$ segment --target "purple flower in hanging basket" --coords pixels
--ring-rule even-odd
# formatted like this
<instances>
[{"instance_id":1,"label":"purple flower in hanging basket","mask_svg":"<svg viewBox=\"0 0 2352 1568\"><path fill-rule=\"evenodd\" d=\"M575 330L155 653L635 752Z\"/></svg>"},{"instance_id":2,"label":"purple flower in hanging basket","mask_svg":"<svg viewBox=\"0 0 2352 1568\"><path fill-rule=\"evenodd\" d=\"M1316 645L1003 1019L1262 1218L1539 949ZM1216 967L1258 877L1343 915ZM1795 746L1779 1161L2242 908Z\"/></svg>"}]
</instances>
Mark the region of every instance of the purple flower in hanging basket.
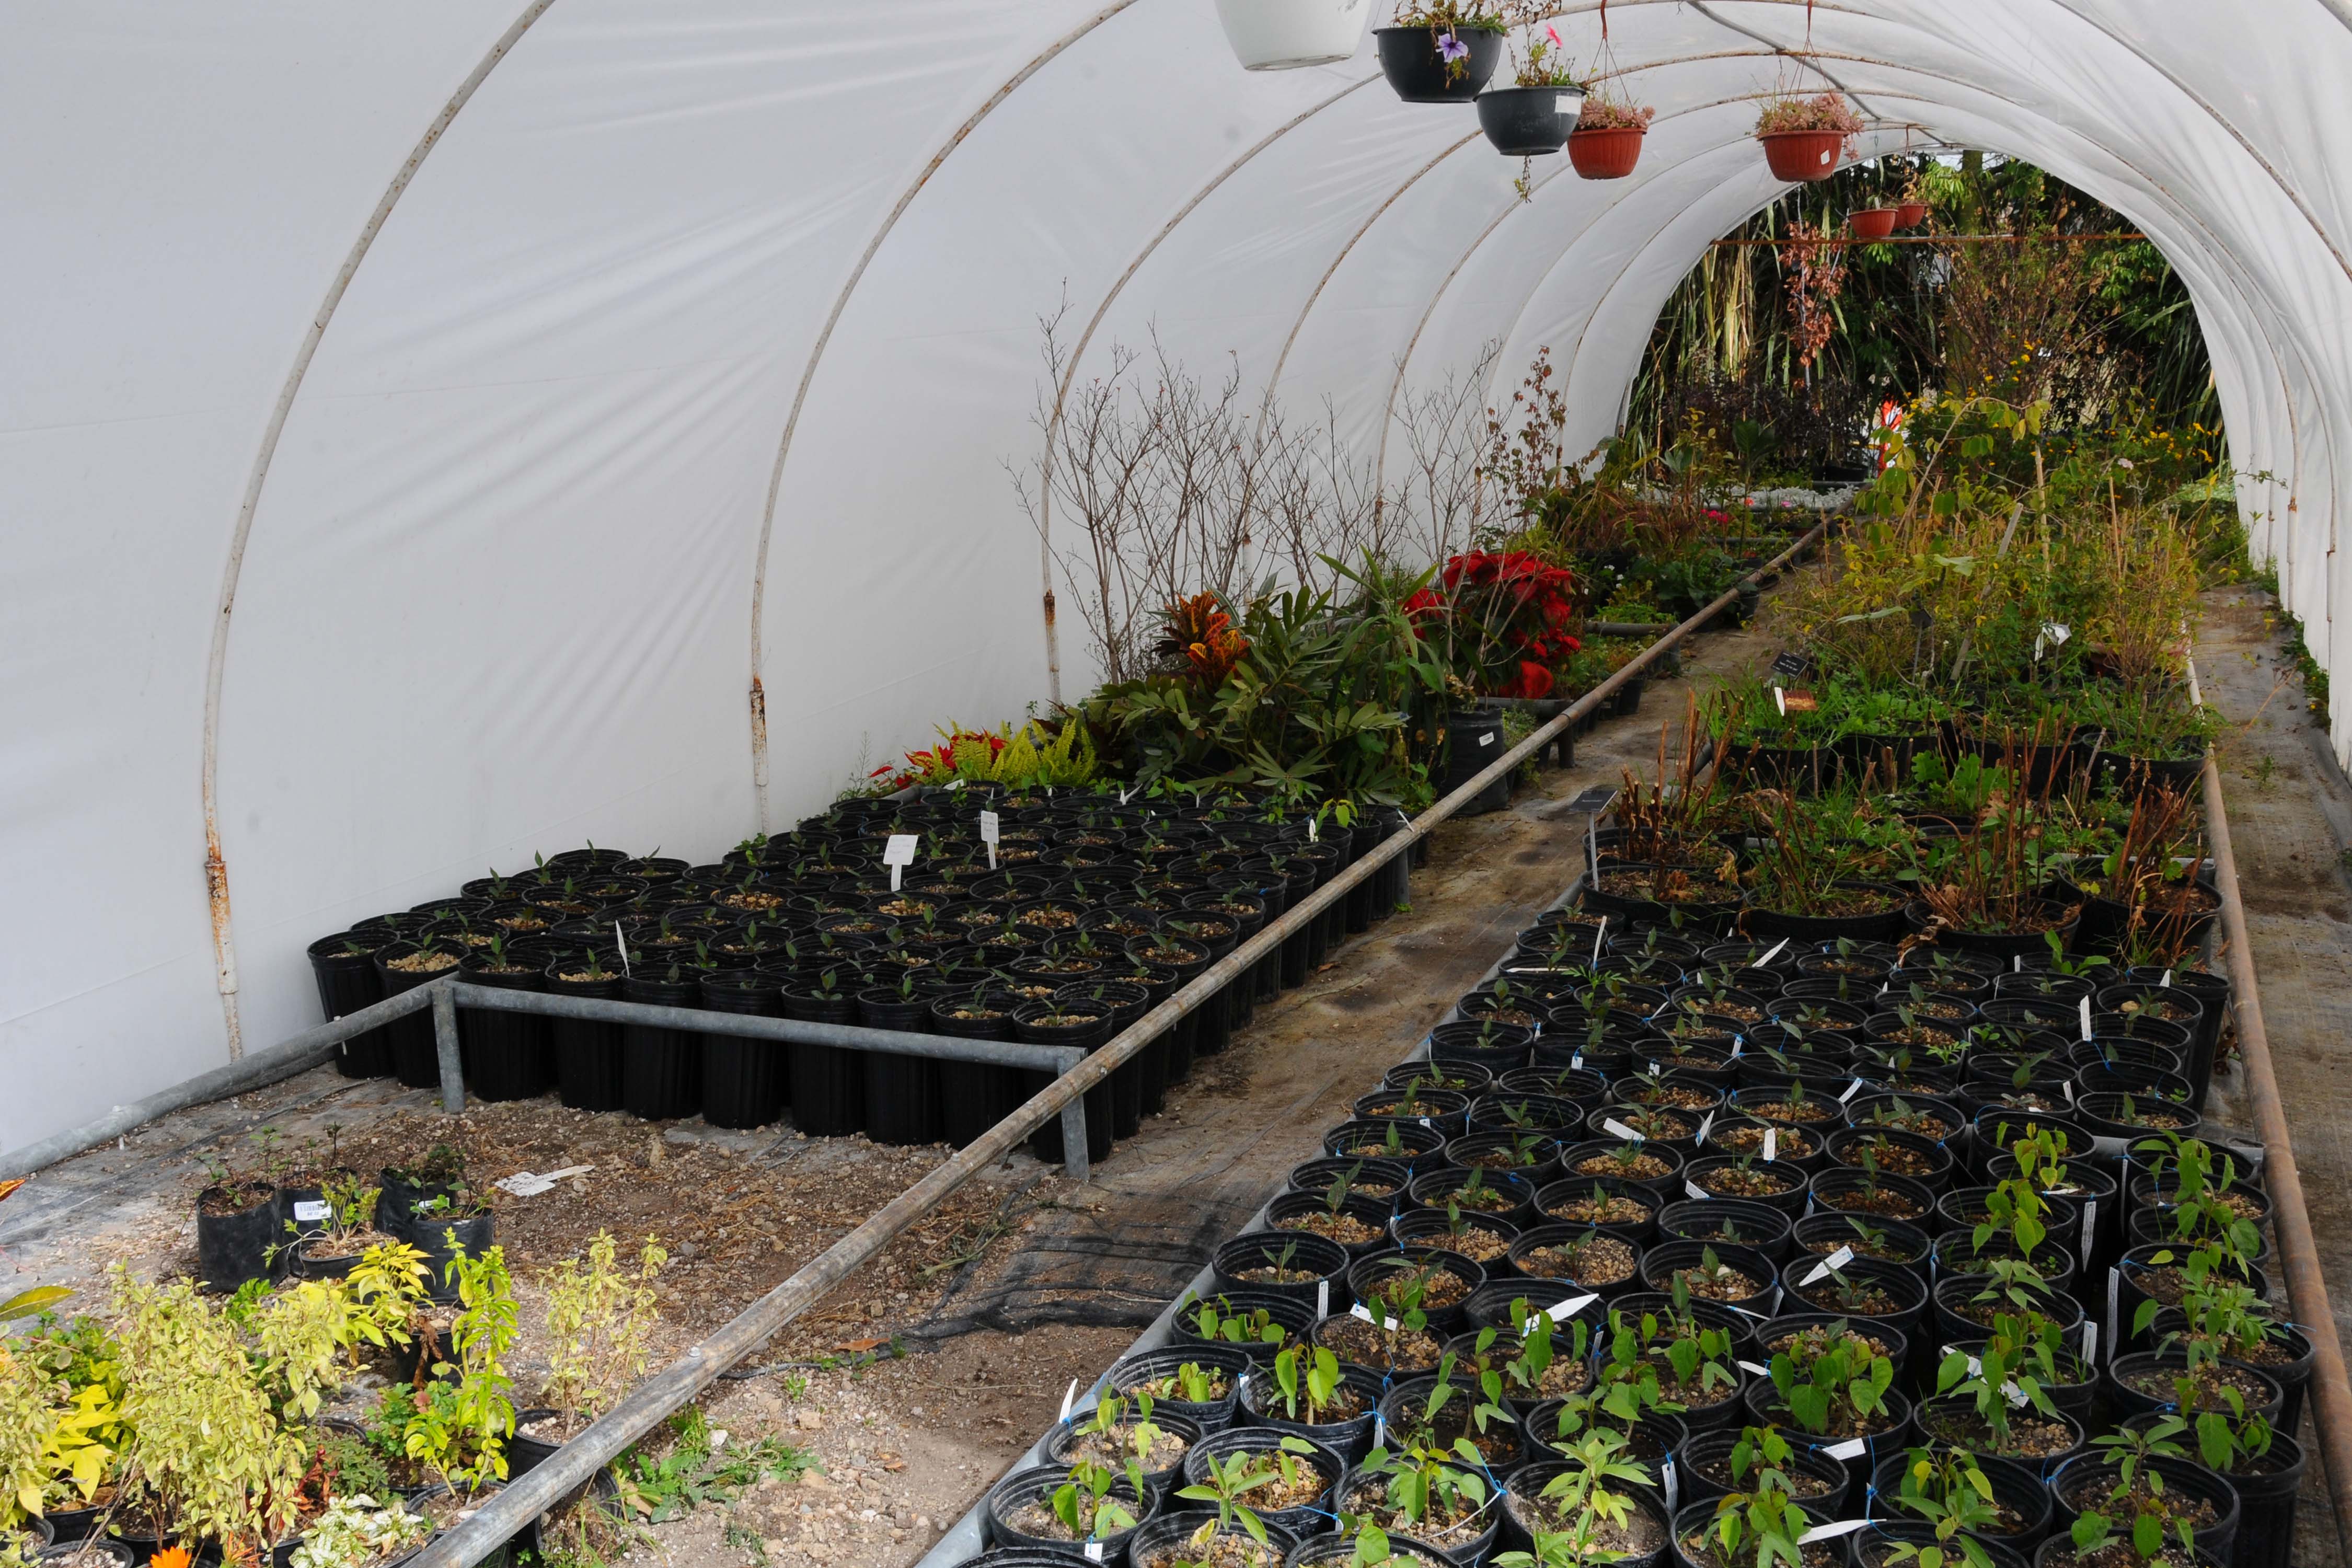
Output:
<instances>
[{"instance_id":1,"label":"purple flower in hanging basket","mask_svg":"<svg viewBox=\"0 0 2352 1568\"><path fill-rule=\"evenodd\" d=\"M1439 36L1437 43L1442 58L1449 64L1466 58L1470 52L1468 47L1463 43L1450 30Z\"/></svg>"}]
</instances>

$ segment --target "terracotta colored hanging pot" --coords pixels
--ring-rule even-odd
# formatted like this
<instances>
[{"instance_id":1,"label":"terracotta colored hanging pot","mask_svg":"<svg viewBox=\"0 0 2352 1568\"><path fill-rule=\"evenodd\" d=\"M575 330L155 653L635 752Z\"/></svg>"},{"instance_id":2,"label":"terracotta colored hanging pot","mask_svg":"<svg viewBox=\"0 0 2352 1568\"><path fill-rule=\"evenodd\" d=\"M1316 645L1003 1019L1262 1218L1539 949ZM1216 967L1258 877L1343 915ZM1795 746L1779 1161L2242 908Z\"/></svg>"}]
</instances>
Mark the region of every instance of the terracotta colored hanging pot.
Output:
<instances>
[{"instance_id":1,"label":"terracotta colored hanging pot","mask_svg":"<svg viewBox=\"0 0 2352 1568\"><path fill-rule=\"evenodd\" d=\"M1757 138L1763 145L1769 168L1776 178L1791 182L1824 181L1837 171L1845 138L1844 133L1835 131L1791 131L1761 134Z\"/></svg>"},{"instance_id":2,"label":"terracotta colored hanging pot","mask_svg":"<svg viewBox=\"0 0 2352 1568\"><path fill-rule=\"evenodd\" d=\"M1612 127L1574 130L1568 140L1568 152L1578 176L1589 180L1622 179L1632 175L1638 163L1647 131L1643 127Z\"/></svg>"},{"instance_id":3,"label":"terracotta colored hanging pot","mask_svg":"<svg viewBox=\"0 0 2352 1568\"><path fill-rule=\"evenodd\" d=\"M1857 211L1849 215L1848 225L1853 239L1865 242L1882 240L1890 237L1896 226L1898 207L1887 206Z\"/></svg>"}]
</instances>

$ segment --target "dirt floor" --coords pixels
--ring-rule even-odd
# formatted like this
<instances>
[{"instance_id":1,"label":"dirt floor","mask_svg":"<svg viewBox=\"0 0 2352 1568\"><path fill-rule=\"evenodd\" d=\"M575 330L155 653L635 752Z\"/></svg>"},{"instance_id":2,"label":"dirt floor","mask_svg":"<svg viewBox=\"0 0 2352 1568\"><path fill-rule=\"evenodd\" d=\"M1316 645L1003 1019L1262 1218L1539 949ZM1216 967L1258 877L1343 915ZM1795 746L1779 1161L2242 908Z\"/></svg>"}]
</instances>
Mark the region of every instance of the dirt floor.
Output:
<instances>
[{"instance_id":1,"label":"dirt floor","mask_svg":"<svg viewBox=\"0 0 2352 1568\"><path fill-rule=\"evenodd\" d=\"M1088 1384L1347 1110L1581 869L1581 821L1566 803L1655 752L1662 721L1680 728L1686 682L1654 681L1641 712L1580 738L1574 768L1548 767L1504 812L1446 825L1412 883L1412 906L1347 943L1307 985L1269 1005L1080 1187L1020 1152L972 1183L703 1401L709 1424L736 1447L772 1436L804 1452L813 1468L653 1527L631 1557L679 1564L863 1564L907 1568L1053 1420L1068 1384ZM322 1071L151 1125L122 1143L47 1171L0 1210L0 1247L20 1289L40 1281L99 1289L110 1259L147 1271L194 1268L192 1206L205 1150L247 1147L252 1130L270 1126L289 1148L315 1139L362 1171L449 1141L486 1176L592 1165L539 1198L500 1198L498 1229L522 1291L525 1338L518 1384L531 1388L539 1272L604 1227L630 1241L656 1233L676 1255L662 1285L666 1358L814 1257L947 1154L802 1136L782 1128L751 1135L570 1111L551 1100L473 1108L454 1121L425 1094L380 1080L354 1085ZM2338 1305L2352 1301L2352 1136L2336 1071L2352 1038L2352 1001L2340 989L2352 943L2352 887L2341 855L2352 831L2352 803L2291 679L2272 697L2280 666L2259 595L2234 590L2213 598L2199 658L2208 696L2244 729L2225 743L2231 805L2281 1074ZM1720 674L1772 650L1751 633L1699 638L1690 668ZM2315 1465L2297 1563L2337 1561ZM2233 1076L2219 1080L2218 1121L2240 1126Z\"/></svg>"}]
</instances>

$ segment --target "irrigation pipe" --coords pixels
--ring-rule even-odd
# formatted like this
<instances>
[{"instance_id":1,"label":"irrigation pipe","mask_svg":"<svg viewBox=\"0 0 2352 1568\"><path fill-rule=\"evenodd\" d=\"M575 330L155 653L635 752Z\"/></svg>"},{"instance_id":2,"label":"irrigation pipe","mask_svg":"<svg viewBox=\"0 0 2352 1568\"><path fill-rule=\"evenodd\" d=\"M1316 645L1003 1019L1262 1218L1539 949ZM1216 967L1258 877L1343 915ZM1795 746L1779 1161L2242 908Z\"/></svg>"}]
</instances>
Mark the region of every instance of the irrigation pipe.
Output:
<instances>
[{"instance_id":1,"label":"irrigation pipe","mask_svg":"<svg viewBox=\"0 0 2352 1568\"><path fill-rule=\"evenodd\" d=\"M2201 771L2207 836L2215 868L2239 1044L2258 1134L2264 1147L2263 1172L2292 1311L2314 1348L2311 1405L2341 1551L2352 1562L2352 1389L2313 1232L2268 1043L2219 771L2210 748Z\"/></svg>"},{"instance_id":2,"label":"irrigation pipe","mask_svg":"<svg viewBox=\"0 0 2352 1568\"><path fill-rule=\"evenodd\" d=\"M1825 521L1659 640L1400 831L1383 840L1294 908L1228 954L912 1186L677 1361L637 1385L615 1407L408 1560L409 1568L474 1568L546 1510L584 1485L619 1454L818 1301L847 1276L1087 1091L1349 893L1609 698L1655 658L1736 601L1740 590L1773 575L1818 541L1829 526Z\"/></svg>"}]
</instances>

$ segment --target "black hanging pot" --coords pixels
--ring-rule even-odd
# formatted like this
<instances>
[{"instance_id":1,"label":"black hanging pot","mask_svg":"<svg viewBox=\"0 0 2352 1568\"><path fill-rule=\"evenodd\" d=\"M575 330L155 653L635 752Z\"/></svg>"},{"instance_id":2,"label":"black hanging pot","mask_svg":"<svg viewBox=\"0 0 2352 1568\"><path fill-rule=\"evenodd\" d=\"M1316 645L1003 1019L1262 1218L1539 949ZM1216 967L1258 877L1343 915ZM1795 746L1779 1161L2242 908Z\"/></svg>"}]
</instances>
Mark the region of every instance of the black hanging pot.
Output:
<instances>
[{"instance_id":1,"label":"black hanging pot","mask_svg":"<svg viewBox=\"0 0 2352 1568\"><path fill-rule=\"evenodd\" d=\"M1402 101L1412 103L1461 103L1475 100L1493 75L1504 54L1505 38L1502 32L1427 26L1387 26L1373 29L1383 74ZM1467 51L1450 62L1444 56L1449 47Z\"/></svg>"},{"instance_id":2,"label":"black hanging pot","mask_svg":"<svg viewBox=\"0 0 2352 1568\"><path fill-rule=\"evenodd\" d=\"M1544 155L1559 152L1576 122L1585 93L1578 87L1536 86L1492 89L1478 95L1476 104L1481 129L1494 148L1507 156Z\"/></svg>"}]
</instances>

